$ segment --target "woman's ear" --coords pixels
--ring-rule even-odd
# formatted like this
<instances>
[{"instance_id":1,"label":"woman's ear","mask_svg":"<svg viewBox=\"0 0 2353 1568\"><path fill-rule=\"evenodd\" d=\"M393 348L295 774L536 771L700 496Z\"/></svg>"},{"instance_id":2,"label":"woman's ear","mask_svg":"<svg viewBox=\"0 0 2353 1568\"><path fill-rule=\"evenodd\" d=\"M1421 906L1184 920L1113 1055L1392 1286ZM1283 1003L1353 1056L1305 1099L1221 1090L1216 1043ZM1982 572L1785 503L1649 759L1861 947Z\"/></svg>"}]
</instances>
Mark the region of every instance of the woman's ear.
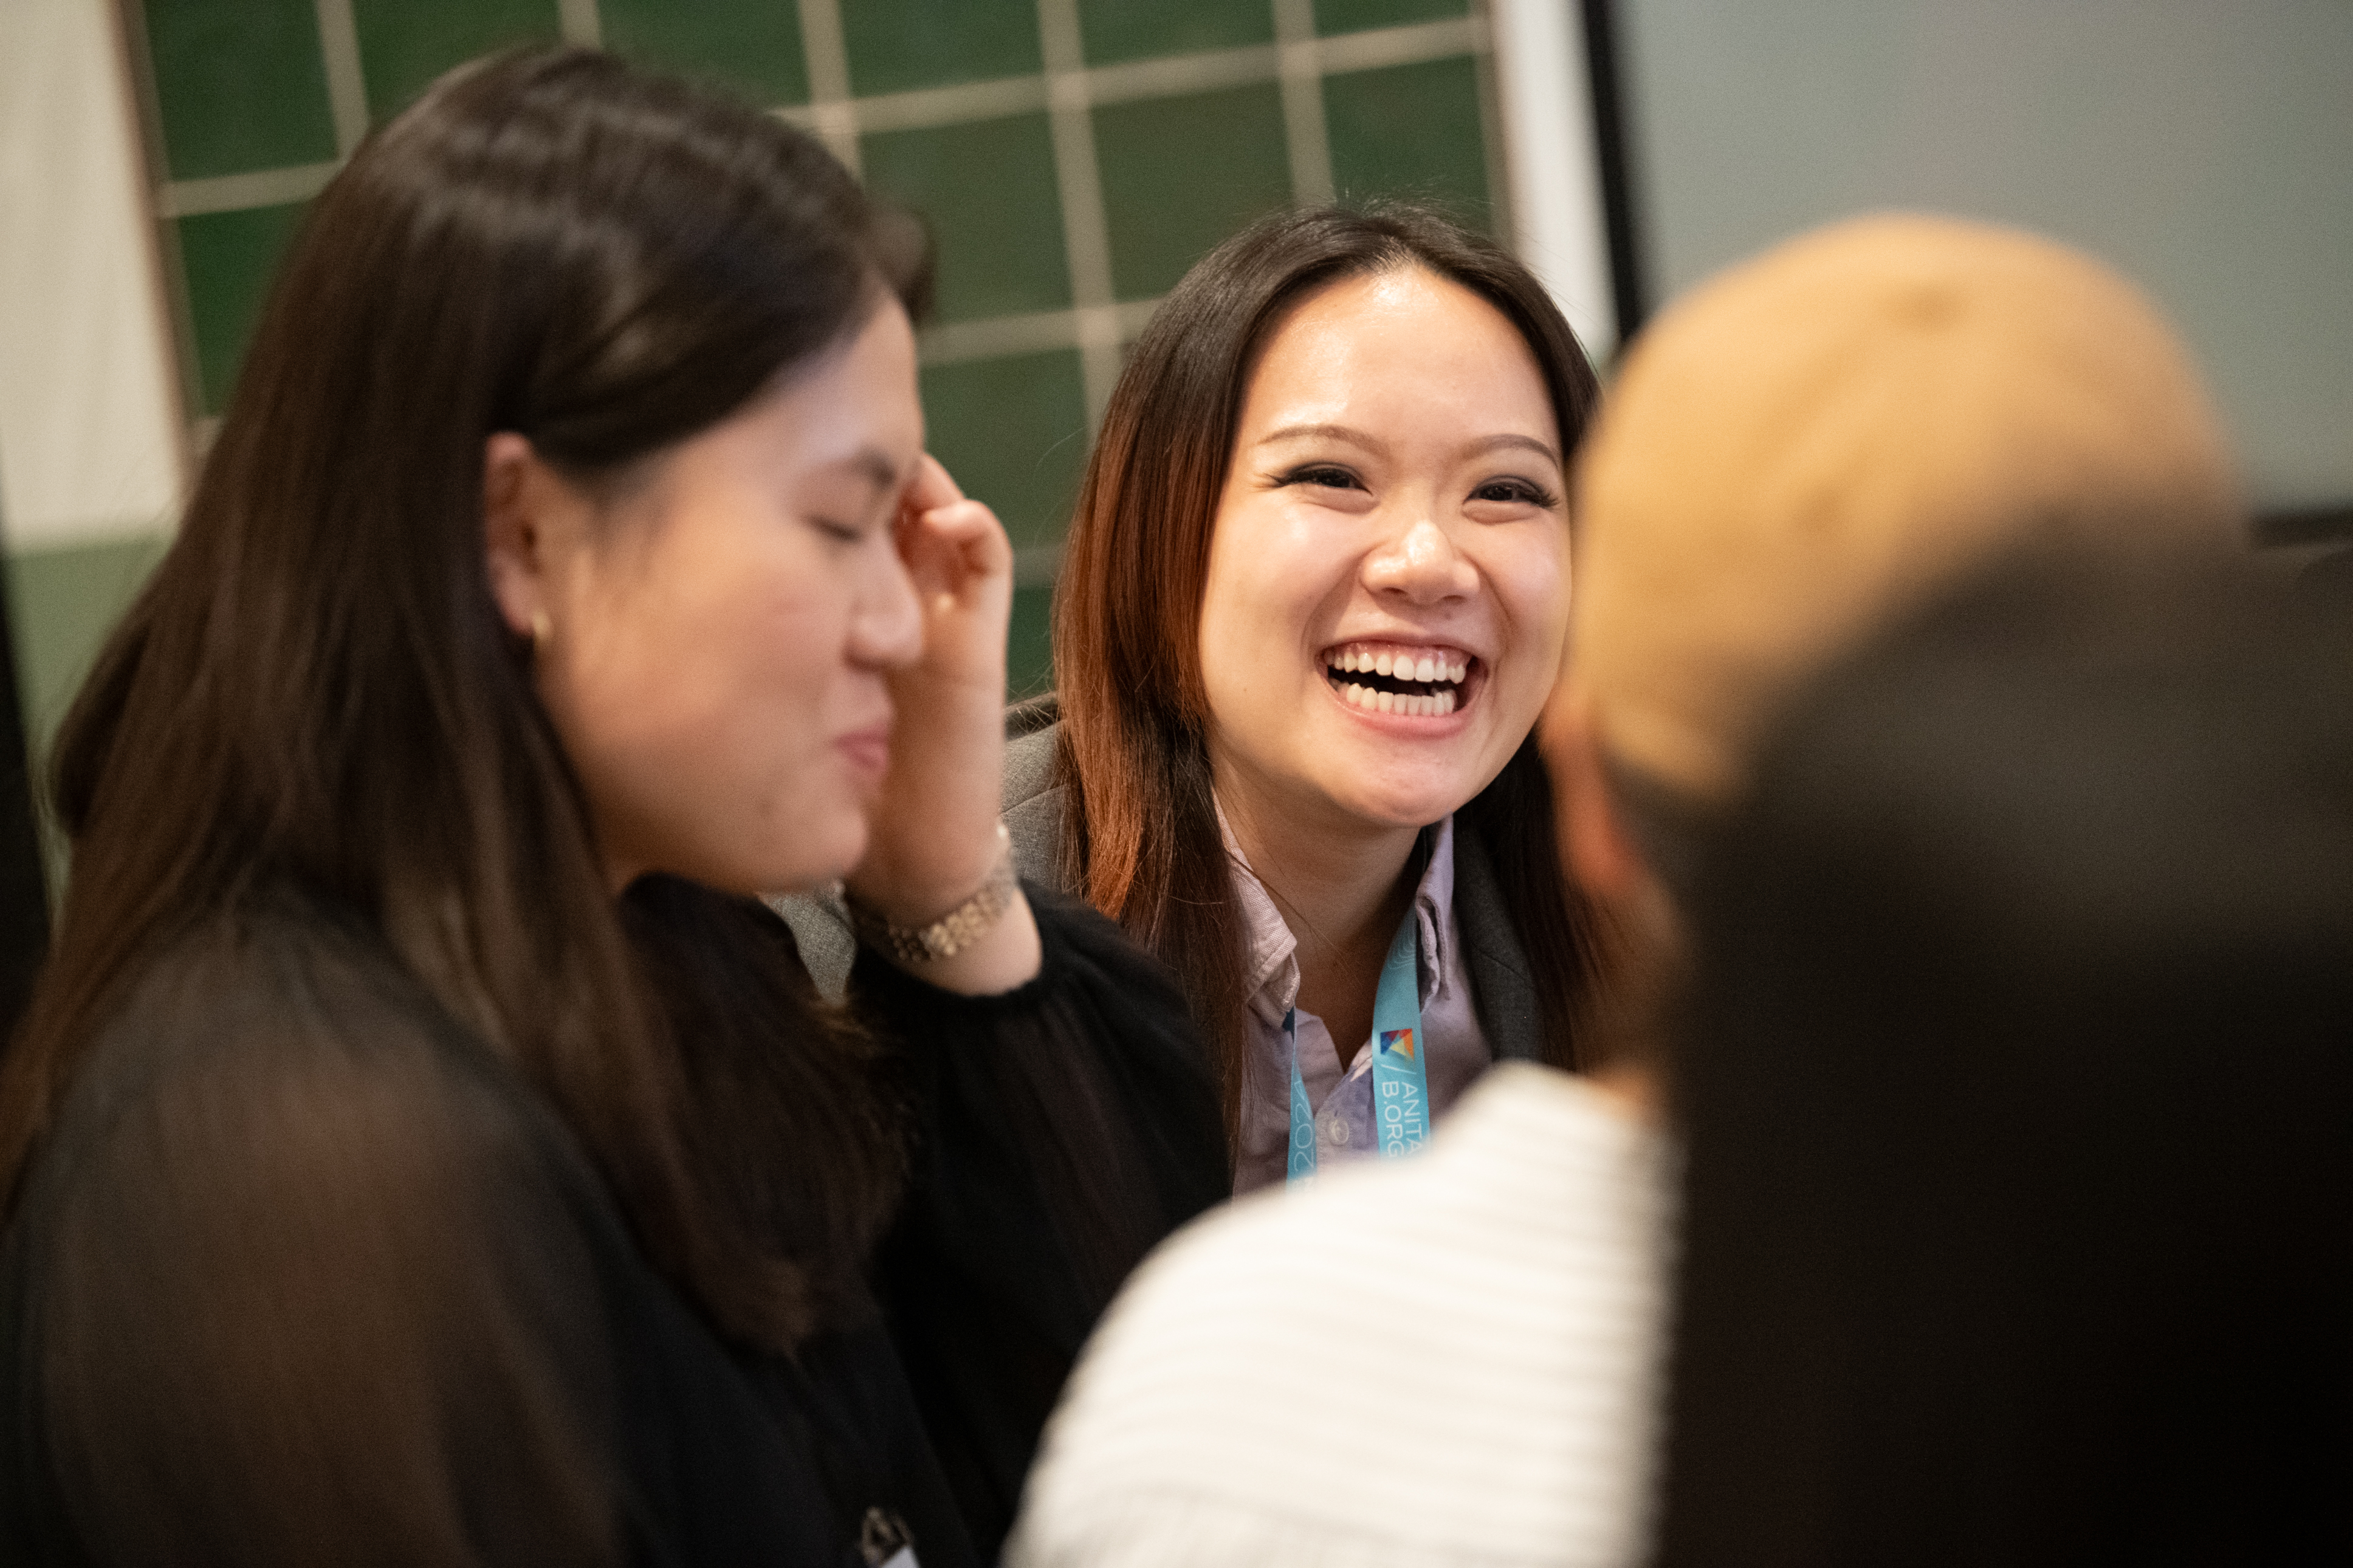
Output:
<instances>
[{"instance_id":1,"label":"woman's ear","mask_svg":"<svg viewBox=\"0 0 2353 1568\"><path fill-rule=\"evenodd\" d=\"M539 458L528 439L513 432L493 433L485 443L483 485L485 564L491 588L509 631L537 642L544 640L552 626L554 606L554 571L562 545L569 542L576 521L566 514L575 501L570 487Z\"/></svg>"}]
</instances>

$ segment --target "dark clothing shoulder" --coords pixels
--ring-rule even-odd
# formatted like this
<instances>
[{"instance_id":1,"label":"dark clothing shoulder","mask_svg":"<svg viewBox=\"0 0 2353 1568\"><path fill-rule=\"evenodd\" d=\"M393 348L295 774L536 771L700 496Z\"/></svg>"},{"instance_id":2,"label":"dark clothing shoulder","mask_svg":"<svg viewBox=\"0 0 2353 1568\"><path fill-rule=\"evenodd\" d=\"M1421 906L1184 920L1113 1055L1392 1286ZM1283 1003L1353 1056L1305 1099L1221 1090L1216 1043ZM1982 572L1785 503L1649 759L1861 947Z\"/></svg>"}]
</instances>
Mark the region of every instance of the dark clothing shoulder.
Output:
<instances>
[{"instance_id":1,"label":"dark clothing shoulder","mask_svg":"<svg viewBox=\"0 0 2353 1568\"><path fill-rule=\"evenodd\" d=\"M1186 1087L1179 1043L1098 1069L1102 1044L1068 1034L1148 1023L1120 1013L1086 917L1040 900L1047 965L1028 987L997 999L954 998L892 973L858 977L861 1011L904 1050L917 1091L916 1179L889 1245L880 1318L827 1331L785 1358L730 1340L644 1254L601 1173L555 1109L487 1045L449 1017L358 921L290 896L195 931L149 963L120 1015L87 1054L28 1177L0 1260L0 1553L12 1563L779 1562L854 1565L870 1510L906 1526L927 1568L993 1559L1002 1526L959 1505L1017 1484L998 1473L1037 1435L1029 1409L1050 1399L1100 1302L1101 1231L1123 1258L1220 1194L1225 1173L1206 1083ZM941 1394L937 1369L965 1352L897 1298L952 1290L1017 1363ZM1031 1080L1049 1041L1078 1056L1107 1122L1041 1130ZM1120 1148L1114 1217L1056 1213L1040 1188L1108 1142ZM966 1256L997 1241L1027 1260L1029 1281L987 1277ZM1177 1111L1141 1129L1120 1120L1142 1093L1171 1094ZM947 1215L934 1173L965 1184ZM1190 1148L1186 1112L1208 1127Z\"/></svg>"}]
</instances>

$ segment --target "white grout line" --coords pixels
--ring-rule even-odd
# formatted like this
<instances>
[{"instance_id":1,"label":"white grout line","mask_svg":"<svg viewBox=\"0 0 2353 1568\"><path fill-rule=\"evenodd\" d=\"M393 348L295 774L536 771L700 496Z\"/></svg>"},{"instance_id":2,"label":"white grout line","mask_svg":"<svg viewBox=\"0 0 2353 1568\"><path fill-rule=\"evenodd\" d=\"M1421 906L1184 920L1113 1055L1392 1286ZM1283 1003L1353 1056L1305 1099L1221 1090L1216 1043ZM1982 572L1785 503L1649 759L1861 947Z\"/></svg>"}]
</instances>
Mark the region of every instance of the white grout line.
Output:
<instances>
[{"instance_id":1,"label":"white grout line","mask_svg":"<svg viewBox=\"0 0 2353 1568\"><path fill-rule=\"evenodd\" d=\"M1091 331L1101 332L1100 323L1091 325L1086 312L1075 309L1044 311L935 325L923 331L919 344L921 363L933 366L1081 347ZM1159 306L1159 299L1087 308L1090 312L1110 311L1113 344L1124 343L1139 334Z\"/></svg>"},{"instance_id":2,"label":"white grout line","mask_svg":"<svg viewBox=\"0 0 2353 1568\"><path fill-rule=\"evenodd\" d=\"M1293 203L1303 205L1321 205L1335 197L1315 37L1313 0L1272 0L1273 23L1277 42L1282 109Z\"/></svg>"},{"instance_id":3,"label":"white grout line","mask_svg":"<svg viewBox=\"0 0 2353 1568\"><path fill-rule=\"evenodd\" d=\"M1327 37L1312 42L1317 69L1324 76L1419 63L1481 52L1489 47L1490 30L1484 17L1474 16Z\"/></svg>"},{"instance_id":4,"label":"white grout line","mask_svg":"<svg viewBox=\"0 0 2353 1568\"><path fill-rule=\"evenodd\" d=\"M602 47L601 21L596 0L558 0L560 35L565 43L591 47Z\"/></svg>"},{"instance_id":5,"label":"white grout line","mask_svg":"<svg viewBox=\"0 0 2353 1568\"><path fill-rule=\"evenodd\" d=\"M370 120L352 0L314 0L314 12L322 47L331 112L339 158L348 157L366 133Z\"/></svg>"},{"instance_id":6,"label":"white grout line","mask_svg":"<svg viewBox=\"0 0 2353 1568\"><path fill-rule=\"evenodd\" d=\"M1157 58L1092 68L1087 73L1089 96L1093 104L1102 105L1202 92L1266 81L1279 75L1279 53L1274 45L1258 45Z\"/></svg>"},{"instance_id":7,"label":"white grout line","mask_svg":"<svg viewBox=\"0 0 2353 1568\"><path fill-rule=\"evenodd\" d=\"M936 127L1042 111L1049 106L1045 77L1027 76L932 89L921 89L858 100L855 105L858 128L862 132Z\"/></svg>"},{"instance_id":8,"label":"white grout line","mask_svg":"<svg viewBox=\"0 0 2353 1568\"><path fill-rule=\"evenodd\" d=\"M1097 429L1120 371L1118 321L1107 223L1093 134L1092 110L1076 0L1037 0L1051 136L1090 436Z\"/></svg>"},{"instance_id":9,"label":"white grout line","mask_svg":"<svg viewBox=\"0 0 2353 1568\"><path fill-rule=\"evenodd\" d=\"M308 199L321 191L341 166L333 162L166 184L158 195L157 210L165 218L273 206Z\"/></svg>"},{"instance_id":10,"label":"white grout line","mask_svg":"<svg viewBox=\"0 0 2353 1568\"><path fill-rule=\"evenodd\" d=\"M811 96L807 123L854 176L862 173L859 150L860 115L852 99L846 43L839 0L797 0L797 13Z\"/></svg>"}]
</instances>

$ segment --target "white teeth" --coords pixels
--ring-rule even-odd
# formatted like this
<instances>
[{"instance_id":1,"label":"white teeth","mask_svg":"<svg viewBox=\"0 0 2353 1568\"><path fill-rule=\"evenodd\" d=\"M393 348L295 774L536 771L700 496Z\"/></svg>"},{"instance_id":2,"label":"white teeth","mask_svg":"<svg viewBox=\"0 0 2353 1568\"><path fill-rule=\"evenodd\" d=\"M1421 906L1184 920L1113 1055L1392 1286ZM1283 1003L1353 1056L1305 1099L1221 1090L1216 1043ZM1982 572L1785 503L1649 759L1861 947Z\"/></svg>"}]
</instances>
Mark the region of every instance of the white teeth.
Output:
<instances>
[{"instance_id":1,"label":"white teeth","mask_svg":"<svg viewBox=\"0 0 2353 1568\"><path fill-rule=\"evenodd\" d=\"M1461 683L1468 678L1469 659L1458 663L1440 655L1417 658L1413 654L1387 650L1376 651L1352 644L1327 658L1327 668L1333 675L1362 673L1376 674L1405 681Z\"/></svg>"},{"instance_id":2,"label":"white teeth","mask_svg":"<svg viewBox=\"0 0 2353 1568\"><path fill-rule=\"evenodd\" d=\"M1349 682L1338 688L1342 700L1350 705L1369 711L1419 717L1440 717L1453 713L1461 704L1461 693L1447 688L1430 695L1406 694L1377 690L1358 682ZM1399 679L1410 678L1409 674L1401 671Z\"/></svg>"}]
</instances>

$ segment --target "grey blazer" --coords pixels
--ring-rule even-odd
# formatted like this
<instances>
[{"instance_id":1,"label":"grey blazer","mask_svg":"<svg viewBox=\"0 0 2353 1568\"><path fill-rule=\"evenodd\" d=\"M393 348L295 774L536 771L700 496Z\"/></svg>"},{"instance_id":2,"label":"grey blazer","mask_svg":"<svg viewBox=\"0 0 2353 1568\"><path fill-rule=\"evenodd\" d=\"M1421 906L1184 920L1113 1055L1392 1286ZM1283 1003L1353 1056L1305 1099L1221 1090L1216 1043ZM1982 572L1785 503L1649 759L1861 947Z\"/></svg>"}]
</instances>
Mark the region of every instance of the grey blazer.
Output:
<instances>
[{"instance_id":1,"label":"grey blazer","mask_svg":"<svg viewBox=\"0 0 2353 1568\"><path fill-rule=\"evenodd\" d=\"M1475 1010L1485 1038L1499 1058L1541 1060L1543 1042L1540 1013L1528 962L1509 917L1484 847L1472 834L1455 836L1454 910ZM1050 695L1017 705L1007 712L1008 749L1002 803L1018 871L1026 879L1053 891L1070 892L1057 872L1067 791L1055 776L1060 712ZM837 998L843 994L856 949L844 912L836 898L800 895L770 900L794 930L805 963L823 994Z\"/></svg>"}]
</instances>

